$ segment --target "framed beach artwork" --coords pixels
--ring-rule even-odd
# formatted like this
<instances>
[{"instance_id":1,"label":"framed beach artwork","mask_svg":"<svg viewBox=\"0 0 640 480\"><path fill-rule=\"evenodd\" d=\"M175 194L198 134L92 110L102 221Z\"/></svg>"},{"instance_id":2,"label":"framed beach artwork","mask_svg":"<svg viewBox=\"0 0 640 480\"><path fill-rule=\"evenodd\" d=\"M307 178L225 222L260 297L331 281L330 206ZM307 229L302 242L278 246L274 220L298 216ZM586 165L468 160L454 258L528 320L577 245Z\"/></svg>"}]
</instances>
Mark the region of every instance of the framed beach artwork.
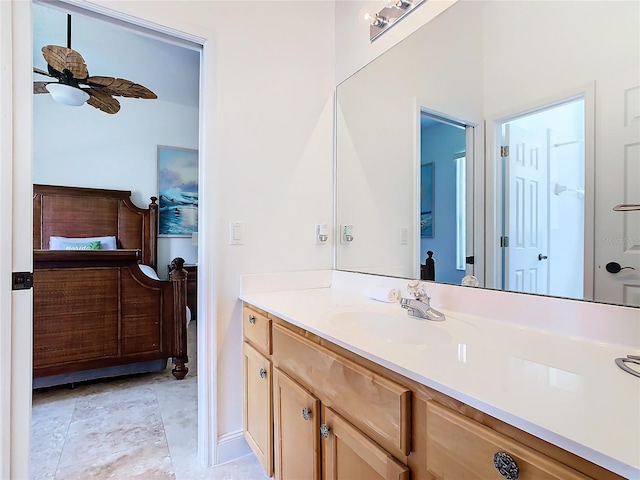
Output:
<instances>
[{"instance_id":1,"label":"framed beach artwork","mask_svg":"<svg viewBox=\"0 0 640 480\"><path fill-rule=\"evenodd\" d=\"M159 236L190 236L198 230L198 150L166 146L158 146L157 152L158 162Z\"/></svg>"}]
</instances>

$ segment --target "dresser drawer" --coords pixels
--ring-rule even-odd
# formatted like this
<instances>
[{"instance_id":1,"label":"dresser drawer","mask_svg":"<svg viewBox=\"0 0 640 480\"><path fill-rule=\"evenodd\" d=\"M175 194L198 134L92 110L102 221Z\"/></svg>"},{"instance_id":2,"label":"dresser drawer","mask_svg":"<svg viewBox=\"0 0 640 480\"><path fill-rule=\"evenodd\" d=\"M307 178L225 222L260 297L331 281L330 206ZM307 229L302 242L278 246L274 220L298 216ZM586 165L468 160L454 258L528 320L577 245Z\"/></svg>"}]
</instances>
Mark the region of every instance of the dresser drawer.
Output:
<instances>
[{"instance_id":1,"label":"dresser drawer","mask_svg":"<svg viewBox=\"0 0 640 480\"><path fill-rule=\"evenodd\" d=\"M494 456L499 453L508 455L502 455L503 463L508 464L512 459L517 467L519 480L585 480L589 478L572 469L473 420L430 400L427 407L427 448L428 470L439 479L496 480L502 480L509 476L500 473L494 463Z\"/></svg>"},{"instance_id":2,"label":"dresser drawer","mask_svg":"<svg viewBox=\"0 0 640 480\"><path fill-rule=\"evenodd\" d=\"M410 390L344 358L337 354L302 337L279 325L273 324L273 361L275 365L303 385L325 405L338 412L359 429L388 451L399 457L408 455L410 451L411 399Z\"/></svg>"},{"instance_id":3,"label":"dresser drawer","mask_svg":"<svg viewBox=\"0 0 640 480\"><path fill-rule=\"evenodd\" d=\"M267 356L271 354L272 349L271 340L271 325L272 321L264 315L253 310L244 305L243 310L243 332L245 339L257 349Z\"/></svg>"}]
</instances>

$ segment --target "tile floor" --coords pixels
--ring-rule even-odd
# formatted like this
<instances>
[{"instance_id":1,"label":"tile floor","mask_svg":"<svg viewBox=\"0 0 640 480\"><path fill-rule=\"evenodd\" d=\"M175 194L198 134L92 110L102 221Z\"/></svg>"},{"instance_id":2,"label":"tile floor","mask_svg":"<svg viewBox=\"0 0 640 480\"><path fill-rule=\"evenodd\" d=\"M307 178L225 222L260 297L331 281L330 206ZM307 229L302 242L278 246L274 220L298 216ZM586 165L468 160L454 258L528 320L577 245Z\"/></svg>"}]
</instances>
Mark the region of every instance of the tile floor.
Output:
<instances>
[{"instance_id":1,"label":"tile floor","mask_svg":"<svg viewBox=\"0 0 640 480\"><path fill-rule=\"evenodd\" d=\"M33 393L31 474L33 480L56 479L150 479L193 480L197 479L256 480L267 479L254 456L248 456L233 462L213 468L201 467L197 459L197 366L195 360L195 322L191 322L189 329L190 372L184 380L178 381L172 377L169 368L164 372L80 384L73 391L64 386L38 390Z\"/></svg>"}]
</instances>

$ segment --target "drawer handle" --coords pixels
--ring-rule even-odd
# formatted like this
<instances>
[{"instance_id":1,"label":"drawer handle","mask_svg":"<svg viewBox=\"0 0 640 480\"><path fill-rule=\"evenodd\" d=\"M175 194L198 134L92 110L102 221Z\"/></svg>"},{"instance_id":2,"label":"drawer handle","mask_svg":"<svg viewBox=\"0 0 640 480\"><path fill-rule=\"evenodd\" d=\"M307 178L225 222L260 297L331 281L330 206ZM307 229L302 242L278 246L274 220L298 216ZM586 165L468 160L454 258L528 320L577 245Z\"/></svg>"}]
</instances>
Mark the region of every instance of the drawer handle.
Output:
<instances>
[{"instance_id":1,"label":"drawer handle","mask_svg":"<svg viewBox=\"0 0 640 480\"><path fill-rule=\"evenodd\" d=\"M330 428L327 424L321 424L320 428L320 432L323 438L329 438Z\"/></svg>"},{"instance_id":2,"label":"drawer handle","mask_svg":"<svg viewBox=\"0 0 640 480\"><path fill-rule=\"evenodd\" d=\"M494 456L494 466L503 477L508 480L517 480L519 475L519 470L517 465L514 459L504 452L497 452Z\"/></svg>"},{"instance_id":3,"label":"drawer handle","mask_svg":"<svg viewBox=\"0 0 640 480\"><path fill-rule=\"evenodd\" d=\"M254 315L249 315L249 318L248 319L250 324L255 324L256 319Z\"/></svg>"},{"instance_id":4,"label":"drawer handle","mask_svg":"<svg viewBox=\"0 0 640 480\"><path fill-rule=\"evenodd\" d=\"M265 379L267 375L267 372L265 368L260 368L259 373L260 378Z\"/></svg>"},{"instance_id":5,"label":"drawer handle","mask_svg":"<svg viewBox=\"0 0 640 480\"><path fill-rule=\"evenodd\" d=\"M302 416L305 421L307 421L310 419L311 415L311 410L307 407L303 407L302 410Z\"/></svg>"}]
</instances>

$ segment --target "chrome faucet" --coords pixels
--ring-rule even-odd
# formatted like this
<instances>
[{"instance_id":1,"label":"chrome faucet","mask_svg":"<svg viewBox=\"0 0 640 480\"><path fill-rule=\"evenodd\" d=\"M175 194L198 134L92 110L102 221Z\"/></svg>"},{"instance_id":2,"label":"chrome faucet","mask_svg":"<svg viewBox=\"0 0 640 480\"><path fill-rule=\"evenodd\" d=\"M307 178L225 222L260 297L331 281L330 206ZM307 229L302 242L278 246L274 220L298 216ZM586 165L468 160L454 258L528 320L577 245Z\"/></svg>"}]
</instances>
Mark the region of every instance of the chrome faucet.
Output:
<instances>
[{"instance_id":1,"label":"chrome faucet","mask_svg":"<svg viewBox=\"0 0 640 480\"><path fill-rule=\"evenodd\" d=\"M415 298L408 298L402 297L400 300L401 307L407 310L408 315L419 318L435 321L445 321L445 315L430 306L430 298L427 296L425 286L422 282L415 280L410 282L407 287L408 292Z\"/></svg>"}]
</instances>

